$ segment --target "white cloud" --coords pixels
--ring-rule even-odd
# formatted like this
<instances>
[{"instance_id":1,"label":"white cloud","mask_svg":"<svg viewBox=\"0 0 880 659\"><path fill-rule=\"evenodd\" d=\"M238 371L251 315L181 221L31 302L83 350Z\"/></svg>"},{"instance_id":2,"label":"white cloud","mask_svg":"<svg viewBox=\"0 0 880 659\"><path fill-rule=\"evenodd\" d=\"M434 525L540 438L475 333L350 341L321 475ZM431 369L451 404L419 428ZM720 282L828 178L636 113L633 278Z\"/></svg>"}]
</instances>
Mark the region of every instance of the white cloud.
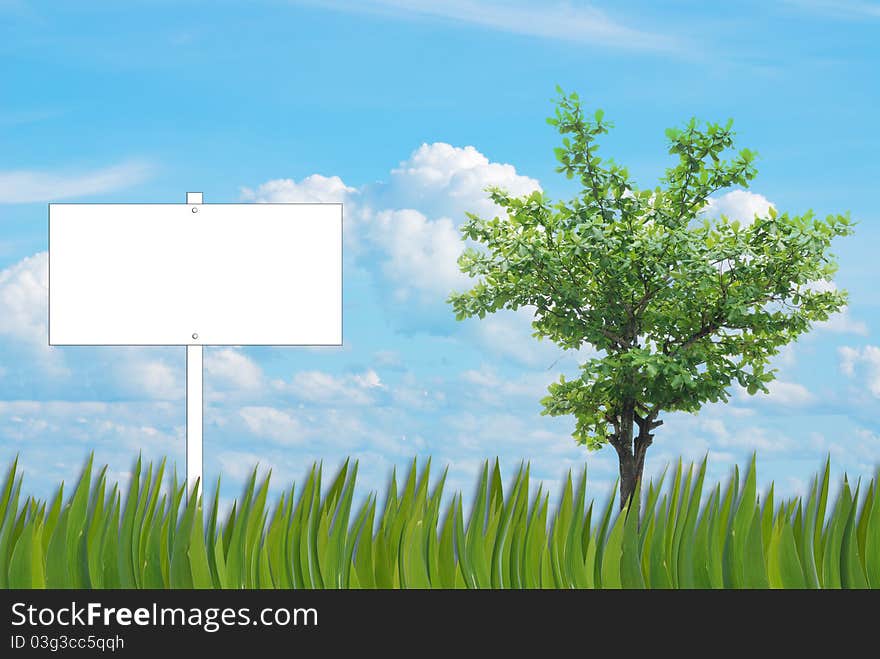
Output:
<instances>
[{"instance_id":1,"label":"white cloud","mask_svg":"<svg viewBox=\"0 0 880 659\"><path fill-rule=\"evenodd\" d=\"M0 333L25 341L44 343L48 343L48 252L40 252L0 271Z\"/></svg>"},{"instance_id":2,"label":"white cloud","mask_svg":"<svg viewBox=\"0 0 880 659\"><path fill-rule=\"evenodd\" d=\"M531 327L534 309L523 307L515 311L501 310L482 319L472 321L470 325L474 326L475 336L485 348L495 354L515 361L521 364L532 366L548 365L556 356L556 350L547 343L538 343L531 335L533 331Z\"/></svg>"},{"instance_id":3,"label":"white cloud","mask_svg":"<svg viewBox=\"0 0 880 659\"><path fill-rule=\"evenodd\" d=\"M713 217L725 216L732 220L737 220L744 225L752 224L756 215L764 218L767 214L769 209L775 205L762 195L743 190L734 190L717 197L709 198L704 212Z\"/></svg>"},{"instance_id":4,"label":"white cloud","mask_svg":"<svg viewBox=\"0 0 880 659\"><path fill-rule=\"evenodd\" d=\"M158 400L178 400L183 398L185 391L183 363L177 367L173 367L164 361L145 358L141 355L120 360L117 370L117 381L123 389ZM126 353L119 351L122 356Z\"/></svg>"},{"instance_id":5,"label":"white cloud","mask_svg":"<svg viewBox=\"0 0 880 659\"><path fill-rule=\"evenodd\" d=\"M0 417L7 416L11 417L30 416L57 416L73 418L83 418L87 416L107 413L113 408L114 404L97 401L76 402L60 401L19 400L15 401L0 401Z\"/></svg>"},{"instance_id":6,"label":"white cloud","mask_svg":"<svg viewBox=\"0 0 880 659\"><path fill-rule=\"evenodd\" d=\"M505 406L521 408L523 404L537 405L539 400L548 394L547 389L550 383L558 380L558 373L546 370L527 372L515 377L501 377L492 368L484 367L480 369L472 369L464 371L460 377L462 381L471 386L468 391L468 396L473 396L483 404L495 406Z\"/></svg>"},{"instance_id":7,"label":"white cloud","mask_svg":"<svg viewBox=\"0 0 880 659\"><path fill-rule=\"evenodd\" d=\"M855 348L844 346L838 349L841 371L849 377L855 376L857 369L863 369L865 380L869 390L873 396L880 398L880 347L870 345L860 348Z\"/></svg>"},{"instance_id":8,"label":"white cloud","mask_svg":"<svg viewBox=\"0 0 880 659\"><path fill-rule=\"evenodd\" d=\"M0 172L0 203L29 203L42 202L101 194L134 185L147 179L152 171L152 166L142 162L130 161L109 167L84 173L66 173L35 171L10 171Z\"/></svg>"},{"instance_id":9,"label":"white cloud","mask_svg":"<svg viewBox=\"0 0 880 659\"><path fill-rule=\"evenodd\" d=\"M586 346L577 351L563 351L554 343L546 339L540 341L532 336L534 331L531 325L535 309L527 306L515 310L500 310L482 319L474 319L467 321L471 337L478 342L480 346L494 355L534 368L543 368L567 366L574 362L581 362L596 354L592 347Z\"/></svg>"},{"instance_id":10,"label":"white cloud","mask_svg":"<svg viewBox=\"0 0 880 659\"><path fill-rule=\"evenodd\" d=\"M491 161L473 146L457 147L441 142L430 144L424 143L396 168L392 170L390 184L386 187L375 186L371 193L387 208L415 208L429 215L450 217L457 224L464 221L466 211L490 218L501 210L492 203L485 191L487 187L500 187L517 198L541 189L537 180L518 174L513 165Z\"/></svg>"},{"instance_id":11,"label":"white cloud","mask_svg":"<svg viewBox=\"0 0 880 659\"><path fill-rule=\"evenodd\" d=\"M713 438L719 447L743 451L779 452L791 448L792 444L791 439L776 433L771 434L766 428L754 426L739 428L731 432L720 418L699 418L697 422L699 428Z\"/></svg>"},{"instance_id":12,"label":"white cloud","mask_svg":"<svg viewBox=\"0 0 880 659\"><path fill-rule=\"evenodd\" d=\"M249 478L254 468L259 465L266 469L271 469L273 473L273 481L277 477L279 471L274 462L267 460L266 454L247 451L223 451L218 455L217 459L223 475L236 481L243 481ZM259 471L258 478L260 478Z\"/></svg>"},{"instance_id":13,"label":"white cloud","mask_svg":"<svg viewBox=\"0 0 880 659\"><path fill-rule=\"evenodd\" d=\"M806 287L809 290L818 293L822 293L833 292L837 290L837 286L833 281L825 279L820 279L808 283Z\"/></svg>"},{"instance_id":14,"label":"white cloud","mask_svg":"<svg viewBox=\"0 0 880 659\"><path fill-rule=\"evenodd\" d=\"M379 212L372 227L373 238L388 253L382 268L384 273L393 284L395 299L404 303L416 294L425 303L443 301L454 288L467 286L468 278L461 273L457 265L457 260L463 249L461 238L452 221L446 218L431 221L415 209Z\"/></svg>"},{"instance_id":15,"label":"white cloud","mask_svg":"<svg viewBox=\"0 0 880 659\"><path fill-rule=\"evenodd\" d=\"M736 398L740 403L747 404L751 401L756 401L760 403L773 404L789 407L796 407L806 405L814 401L815 397L806 387L798 383L790 382L776 379L766 384L770 394L758 393L753 396L749 394L746 389L736 384L733 389Z\"/></svg>"},{"instance_id":16,"label":"white cloud","mask_svg":"<svg viewBox=\"0 0 880 659\"><path fill-rule=\"evenodd\" d=\"M33 363L41 369L43 374L55 379L70 378L71 371L64 357L64 349L48 346L48 252L39 252L0 271L0 337L22 346ZM124 392L157 400L178 400L184 393L182 370L171 366L144 349L122 348L103 348L98 357L113 386Z\"/></svg>"},{"instance_id":17,"label":"white cloud","mask_svg":"<svg viewBox=\"0 0 880 659\"><path fill-rule=\"evenodd\" d=\"M865 336L869 334L867 326L864 322L853 319L849 312L849 308L845 307L839 312L831 315L827 321L822 321L815 324L816 329L842 334L855 334ZM822 279L810 282L807 288L812 291L819 293L833 292L838 290L834 281Z\"/></svg>"},{"instance_id":18,"label":"white cloud","mask_svg":"<svg viewBox=\"0 0 880 659\"><path fill-rule=\"evenodd\" d=\"M789 367L794 366L797 360L797 356L795 346L793 343L789 343L782 346L777 354L773 359L774 365L785 366Z\"/></svg>"},{"instance_id":19,"label":"white cloud","mask_svg":"<svg viewBox=\"0 0 880 659\"><path fill-rule=\"evenodd\" d=\"M255 189L244 187L241 191L242 200L269 203L344 203L350 200L358 191L354 188L346 186L338 176L325 177L319 174L313 174L298 182L292 179L274 179L261 184Z\"/></svg>"},{"instance_id":20,"label":"white cloud","mask_svg":"<svg viewBox=\"0 0 880 659\"><path fill-rule=\"evenodd\" d=\"M796 477L786 477L787 490L790 496L799 497L805 497L808 493L808 487L807 483L804 479Z\"/></svg>"},{"instance_id":21,"label":"white cloud","mask_svg":"<svg viewBox=\"0 0 880 659\"><path fill-rule=\"evenodd\" d=\"M393 286L394 298L397 302L417 301L423 305L442 304L450 292L467 286L469 280L459 270L457 260L464 247L457 227L466 219L465 212L491 217L502 211L490 201L486 192L488 186L501 187L514 196L521 196L541 188L536 180L518 174L512 165L493 162L472 146L456 147L446 143L422 144L392 172L390 184L366 186L363 191L364 210L361 219L366 240L383 254L382 272Z\"/></svg>"},{"instance_id":22,"label":"white cloud","mask_svg":"<svg viewBox=\"0 0 880 659\"><path fill-rule=\"evenodd\" d=\"M217 386L236 389L252 390L259 389L263 382L263 376L262 369L251 359L239 351L231 348L210 349L205 353L204 366L206 378L212 386Z\"/></svg>"},{"instance_id":23,"label":"white cloud","mask_svg":"<svg viewBox=\"0 0 880 659\"><path fill-rule=\"evenodd\" d=\"M745 417L751 417L756 415L756 411L754 409L747 407L740 407L736 406L732 403L726 403L723 407L724 413L732 417L738 418Z\"/></svg>"},{"instance_id":24,"label":"white cloud","mask_svg":"<svg viewBox=\"0 0 880 659\"><path fill-rule=\"evenodd\" d=\"M855 373L855 365L860 356L860 352L858 349L846 346L838 348L838 352L840 357L840 368L843 373L851 378Z\"/></svg>"},{"instance_id":25,"label":"white cloud","mask_svg":"<svg viewBox=\"0 0 880 659\"><path fill-rule=\"evenodd\" d=\"M317 4L323 8L379 14L396 18L437 19L460 24L468 24L493 30L534 37L597 45L624 50L649 51L669 51L677 48L677 42L671 37L641 30L622 24L595 7L583 4L573 5L566 2L550 2L534 5L508 0L327 0L299 0L305 4Z\"/></svg>"},{"instance_id":26,"label":"white cloud","mask_svg":"<svg viewBox=\"0 0 880 659\"><path fill-rule=\"evenodd\" d=\"M701 418L698 423L701 429L709 433L717 439L726 440L731 436L723 420L718 418Z\"/></svg>"},{"instance_id":27,"label":"white cloud","mask_svg":"<svg viewBox=\"0 0 880 659\"><path fill-rule=\"evenodd\" d=\"M352 380L359 386L366 389L379 388L383 388L384 386L379 376L374 370L370 369L361 374L356 374L352 375Z\"/></svg>"},{"instance_id":28,"label":"white cloud","mask_svg":"<svg viewBox=\"0 0 880 659\"><path fill-rule=\"evenodd\" d=\"M815 400L815 396L804 386L798 383L788 382L779 380L775 380L767 384L770 393L766 398L771 402L787 406L800 406L808 404Z\"/></svg>"},{"instance_id":29,"label":"white cloud","mask_svg":"<svg viewBox=\"0 0 880 659\"><path fill-rule=\"evenodd\" d=\"M831 315L827 321L817 322L815 326L817 329L840 334L854 334L863 336L867 336L869 332L867 325L862 321L853 319L847 306L841 312Z\"/></svg>"},{"instance_id":30,"label":"white cloud","mask_svg":"<svg viewBox=\"0 0 880 659\"><path fill-rule=\"evenodd\" d=\"M363 373L337 377L323 371L303 371L295 374L289 384L279 379L273 382L274 387L278 390L289 392L299 398L310 402L337 405L370 405L374 400L373 392L384 387L378 374L371 369Z\"/></svg>"},{"instance_id":31,"label":"white cloud","mask_svg":"<svg viewBox=\"0 0 880 659\"><path fill-rule=\"evenodd\" d=\"M265 437L284 445L291 445L301 442L305 435L305 430L303 424L292 416L287 411L267 406L251 406L240 409L239 414L249 431L255 435Z\"/></svg>"},{"instance_id":32,"label":"white cloud","mask_svg":"<svg viewBox=\"0 0 880 659\"><path fill-rule=\"evenodd\" d=\"M750 225L754 220L755 216L765 217L771 207L776 206L762 195L743 190L734 190L723 195L709 199L708 204L703 212L714 218L724 215L732 220L737 220L744 225ZM817 322L815 325L816 329L834 333L847 334L868 335L867 325L863 322L852 318L846 306L838 313L831 315L827 321ZM836 284L829 280L818 280L810 283L808 289L818 292L828 292L837 290Z\"/></svg>"},{"instance_id":33,"label":"white cloud","mask_svg":"<svg viewBox=\"0 0 880 659\"><path fill-rule=\"evenodd\" d=\"M163 431L148 423L136 424L121 423L111 419L96 419L90 424L93 432L93 441L105 440L109 443L117 443L124 447L129 457L148 448L148 454L158 456L171 456L183 446L183 435L178 431Z\"/></svg>"},{"instance_id":34,"label":"white cloud","mask_svg":"<svg viewBox=\"0 0 880 659\"><path fill-rule=\"evenodd\" d=\"M397 369L401 369L403 365L399 352L392 350L381 350L374 353L373 358L376 364L376 365L388 368Z\"/></svg>"},{"instance_id":35,"label":"white cloud","mask_svg":"<svg viewBox=\"0 0 880 659\"><path fill-rule=\"evenodd\" d=\"M418 378L413 372L407 371L402 374L392 387L387 385L386 389L391 403L387 409L390 411L395 410L407 410L411 412L418 411L422 413L439 410L447 401L447 379L436 376L425 379Z\"/></svg>"},{"instance_id":36,"label":"white cloud","mask_svg":"<svg viewBox=\"0 0 880 659\"><path fill-rule=\"evenodd\" d=\"M257 202L340 202L344 203L344 226L346 246L354 248L351 253L368 255L367 265L377 261L380 274L392 286L392 300L397 304L416 302L421 306L443 307L444 317L451 317L444 300L453 289L465 287L467 280L456 265L463 246L457 226L465 220L465 212L473 212L491 217L502 211L489 200L486 190L487 186L499 186L517 197L541 188L536 180L519 174L511 164L492 162L473 146L457 147L444 143L422 144L391 172L389 183L375 183L356 188L347 185L337 176L311 175L298 182L292 179L273 179L254 188L242 188L242 199Z\"/></svg>"},{"instance_id":37,"label":"white cloud","mask_svg":"<svg viewBox=\"0 0 880 659\"><path fill-rule=\"evenodd\" d=\"M64 363L61 352L48 346L48 252L40 252L16 263L0 271L0 336L24 344L46 373L55 377L64 377L70 374Z\"/></svg>"},{"instance_id":38,"label":"white cloud","mask_svg":"<svg viewBox=\"0 0 880 659\"><path fill-rule=\"evenodd\" d=\"M851 433L847 433L842 441L835 439L831 439L820 433L812 433L811 438L814 449L818 453L830 453L833 468L839 469L843 465L850 465L866 475L874 473L880 460L880 438L875 431L857 427Z\"/></svg>"},{"instance_id":39,"label":"white cloud","mask_svg":"<svg viewBox=\"0 0 880 659\"><path fill-rule=\"evenodd\" d=\"M146 462L168 457L172 464L179 459L182 466L184 430L180 405L163 402L48 401L19 400L15 401L0 401L0 436L5 438L0 444L0 464L9 464L15 455L19 454L28 492L45 497L63 480L67 483L90 454L94 452L96 465L110 464L110 474L125 475L140 452Z\"/></svg>"}]
</instances>

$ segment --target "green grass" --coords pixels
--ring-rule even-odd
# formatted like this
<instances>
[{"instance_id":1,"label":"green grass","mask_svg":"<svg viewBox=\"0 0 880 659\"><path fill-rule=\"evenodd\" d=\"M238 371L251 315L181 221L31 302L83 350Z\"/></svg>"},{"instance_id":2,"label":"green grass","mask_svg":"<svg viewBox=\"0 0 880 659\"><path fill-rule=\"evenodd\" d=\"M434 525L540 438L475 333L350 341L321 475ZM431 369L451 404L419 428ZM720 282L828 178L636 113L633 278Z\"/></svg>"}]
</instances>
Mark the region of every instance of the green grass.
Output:
<instances>
[{"instance_id":1,"label":"green grass","mask_svg":"<svg viewBox=\"0 0 880 659\"><path fill-rule=\"evenodd\" d=\"M772 486L765 500L757 496L755 459L741 477L737 468L726 484L705 484L706 463L683 469L680 463L669 478L648 485L642 496L642 518L615 511L614 496L598 510L585 500L586 469L575 484L570 474L551 515L549 494L540 486L531 494L528 467L523 467L505 492L497 462L484 465L474 500L464 507L460 493L442 502L444 475L433 489L429 488L429 462L420 472L415 461L400 488L393 478L381 507L374 493L353 507L357 465L346 464L326 487L319 467L313 467L301 488L293 486L272 503L268 501L269 478L258 481L255 470L241 496L221 517L216 493L207 509L160 465L137 464L126 493L106 479L106 468L95 474L90 459L75 489L65 500L63 484L49 503L20 496L22 481L14 462L0 491L0 587L7 588L679 588L880 588L880 470L865 488L843 481L837 501L829 505L829 463L813 481L806 498L774 502Z\"/></svg>"}]
</instances>

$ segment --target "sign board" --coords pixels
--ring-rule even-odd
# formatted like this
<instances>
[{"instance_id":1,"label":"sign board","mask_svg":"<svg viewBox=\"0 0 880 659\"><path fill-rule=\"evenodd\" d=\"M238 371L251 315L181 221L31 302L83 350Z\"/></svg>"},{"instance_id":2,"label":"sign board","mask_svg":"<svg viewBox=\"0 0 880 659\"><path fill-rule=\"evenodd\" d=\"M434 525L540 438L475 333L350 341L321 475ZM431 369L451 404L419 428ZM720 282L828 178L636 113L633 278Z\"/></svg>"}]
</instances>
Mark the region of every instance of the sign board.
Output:
<instances>
[{"instance_id":1,"label":"sign board","mask_svg":"<svg viewBox=\"0 0 880 659\"><path fill-rule=\"evenodd\" d=\"M202 204L202 192L189 192L186 204L49 204L49 345L183 345L186 351L186 481L194 493L201 482L203 464L203 345L342 345L342 204Z\"/></svg>"},{"instance_id":2,"label":"sign board","mask_svg":"<svg viewBox=\"0 0 880 659\"><path fill-rule=\"evenodd\" d=\"M342 345L342 204L199 204L49 204L49 345Z\"/></svg>"}]
</instances>

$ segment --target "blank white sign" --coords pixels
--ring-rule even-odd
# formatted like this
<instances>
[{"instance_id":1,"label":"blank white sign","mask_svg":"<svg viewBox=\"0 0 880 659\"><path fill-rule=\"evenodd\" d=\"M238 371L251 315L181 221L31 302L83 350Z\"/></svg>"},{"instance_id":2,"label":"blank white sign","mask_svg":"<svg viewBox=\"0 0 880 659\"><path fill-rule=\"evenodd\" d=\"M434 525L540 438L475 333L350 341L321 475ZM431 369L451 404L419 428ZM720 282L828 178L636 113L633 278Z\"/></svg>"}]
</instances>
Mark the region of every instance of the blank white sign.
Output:
<instances>
[{"instance_id":1,"label":"blank white sign","mask_svg":"<svg viewBox=\"0 0 880 659\"><path fill-rule=\"evenodd\" d=\"M49 204L49 344L54 345L341 345L342 339L342 204Z\"/></svg>"}]
</instances>

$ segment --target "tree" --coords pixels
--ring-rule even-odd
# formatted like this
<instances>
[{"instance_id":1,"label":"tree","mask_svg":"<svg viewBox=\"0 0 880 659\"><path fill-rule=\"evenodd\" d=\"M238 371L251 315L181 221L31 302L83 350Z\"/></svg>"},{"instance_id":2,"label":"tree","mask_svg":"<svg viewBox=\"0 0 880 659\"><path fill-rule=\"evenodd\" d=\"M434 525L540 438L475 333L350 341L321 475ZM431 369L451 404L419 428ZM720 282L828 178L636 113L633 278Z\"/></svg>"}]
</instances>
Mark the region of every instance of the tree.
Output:
<instances>
[{"instance_id":1,"label":"tree","mask_svg":"<svg viewBox=\"0 0 880 659\"><path fill-rule=\"evenodd\" d=\"M566 350L592 346L596 355L580 365L580 377L551 383L542 414L575 416L574 440L593 450L611 444L619 458L621 509L629 502L642 476L646 454L664 412L697 412L705 402L729 401L729 388L736 382L750 394L765 392L776 371L767 365L780 348L846 305L846 293L829 284L838 265L829 250L832 239L853 232L848 216L781 215L774 209L746 224L723 216L713 221L705 212L712 194L736 186L747 188L756 173L753 153L746 149L733 153L733 124L702 124L693 119L682 129L668 129L669 153L678 158L655 189L640 190L624 168L599 157L597 139L612 127L600 111L587 118L576 94L563 95L561 89L554 118L547 119L563 137L557 171L580 181L584 189L572 201L553 203L541 192L515 199L500 189L489 189L490 198L506 213L489 220L469 213L461 234L474 243L461 254L459 268L477 281L471 289L448 298L459 320L505 309L534 308L534 337L548 338Z\"/></svg>"}]
</instances>

